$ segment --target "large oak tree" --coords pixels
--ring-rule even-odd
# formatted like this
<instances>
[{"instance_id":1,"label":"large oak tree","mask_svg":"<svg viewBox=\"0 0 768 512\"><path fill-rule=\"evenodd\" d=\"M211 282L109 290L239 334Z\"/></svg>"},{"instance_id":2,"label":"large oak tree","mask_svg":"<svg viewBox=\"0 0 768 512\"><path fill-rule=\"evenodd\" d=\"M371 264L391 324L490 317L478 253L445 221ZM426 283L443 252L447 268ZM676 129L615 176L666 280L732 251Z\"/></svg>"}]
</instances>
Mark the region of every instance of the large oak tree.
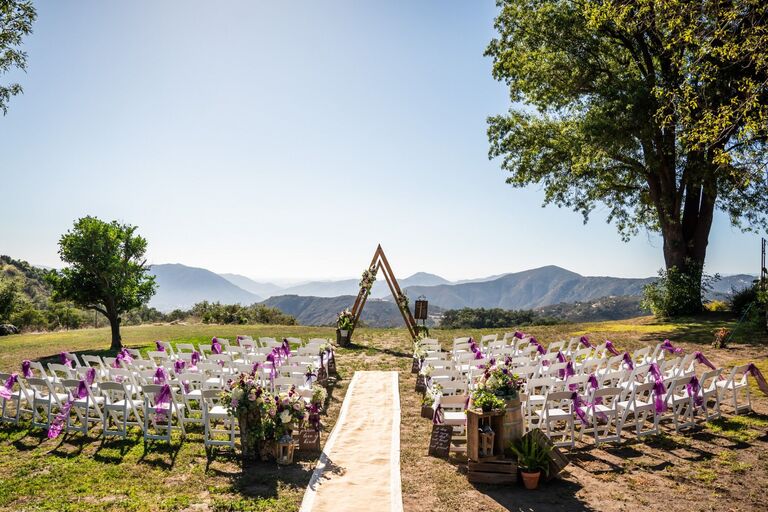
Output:
<instances>
[{"instance_id":1,"label":"large oak tree","mask_svg":"<svg viewBox=\"0 0 768 512\"><path fill-rule=\"evenodd\" d=\"M693 285L686 293L691 297L676 313L689 313L701 309L700 283L713 217L718 209L728 215L732 224L746 230L765 228L768 205L766 138L768 117L768 3L763 0L499 0L500 13L494 22L498 34L485 53L493 58L493 77L508 84L513 107L508 114L489 118L490 156L502 158L502 167L512 173L506 181L516 187L543 183L546 203L569 207L587 216L599 203L605 206L624 240L644 229L661 233L666 268L688 276Z\"/></svg>"},{"instance_id":2,"label":"large oak tree","mask_svg":"<svg viewBox=\"0 0 768 512\"><path fill-rule=\"evenodd\" d=\"M53 298L57 300L69 300L83 307L100 312L109 320L111 328L111 348L116 351L122 347L120 331L121 314L147 304L155 291L155 277L149 274L149 269L144 258L148 241L135 233L136 227L115 222L105 222L97 218L88 216L76 221L72 230L63 235L59 242L59 256L68 266L60 271L49 273L48 279L53 289Z\"/></svg>"}]
</instances>

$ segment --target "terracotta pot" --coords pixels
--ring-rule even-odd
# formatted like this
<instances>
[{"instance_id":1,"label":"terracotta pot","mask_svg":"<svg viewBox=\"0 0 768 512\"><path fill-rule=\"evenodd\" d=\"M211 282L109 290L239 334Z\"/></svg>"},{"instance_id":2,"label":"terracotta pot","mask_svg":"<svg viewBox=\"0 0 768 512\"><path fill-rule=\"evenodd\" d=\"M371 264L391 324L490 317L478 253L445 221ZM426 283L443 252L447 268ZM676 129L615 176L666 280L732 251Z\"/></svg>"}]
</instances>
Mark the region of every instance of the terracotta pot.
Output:
<instances>
[{"instance_id":1,"label":"terracotta pot","mask_svg":"<svg viewBox=\"0 0 768 512\"><path fill-rule=\"evenodd\" d=\"M537 488L539 482L541 471L532 472L522 471L521 469L521 473L524 485L526 489L532 490Z\"/></svg>"}]
</instances>

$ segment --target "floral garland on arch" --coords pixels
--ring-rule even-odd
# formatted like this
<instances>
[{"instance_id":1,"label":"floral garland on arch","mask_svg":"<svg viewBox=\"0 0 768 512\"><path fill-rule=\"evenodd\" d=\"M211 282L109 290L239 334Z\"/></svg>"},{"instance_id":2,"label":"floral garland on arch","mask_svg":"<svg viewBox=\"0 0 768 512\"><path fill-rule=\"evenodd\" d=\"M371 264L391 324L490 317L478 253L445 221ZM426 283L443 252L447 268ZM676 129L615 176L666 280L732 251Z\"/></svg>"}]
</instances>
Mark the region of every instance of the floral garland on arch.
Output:
<instances>
[{"instance_id":1,"label":"floral garland on arch","mask_svg":"<svg viewBox=\"0 0 768 512\"><path fill-rule=\"evenodd\" d=\"M375 266L371 266L370 268L366 269L363 273L359 284L360 288L366 290L366 296L369 296L373 285L376 280L376 274L377 270Z\"/></svg>"},{"instance_id":2,"label":"floral garland on arch","mask_svg":"<svg viewBox=\"0 0 768 512\"><path fill-rule=\"evenodd\" d=\"M337 329L346 331L351 330L354 320L354 316L352 312L347 308L340 312L337 316Z\"/></svg>"},{"instance_id":3,"label":"floral garland on arch","mask_svg":"<svg viewBox=\"0 0 768 512\"><path fill-rule=\"evenodd\" d=\"M397 303L401 310L405 311L408 310L409 306L409 300L408 296L404 293L400 293L397 298Z\"/></svg>"}]
</instances>

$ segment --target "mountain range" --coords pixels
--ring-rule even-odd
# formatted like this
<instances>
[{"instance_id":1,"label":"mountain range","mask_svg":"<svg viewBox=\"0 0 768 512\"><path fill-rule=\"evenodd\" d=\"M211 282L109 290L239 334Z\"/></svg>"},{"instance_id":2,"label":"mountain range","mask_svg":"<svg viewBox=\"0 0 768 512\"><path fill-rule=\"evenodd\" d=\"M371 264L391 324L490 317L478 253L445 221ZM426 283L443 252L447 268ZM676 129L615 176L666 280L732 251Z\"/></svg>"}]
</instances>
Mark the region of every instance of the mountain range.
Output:
<instances>
[{"instance_id":1,"label":"mountain range","mask_svg":"<svg viewBox=\"0 0 768 512\"><path fill-rule=\"evenodd\" d=\"M628 297L640 297L644 285L653 282L655 278L621 278L605 276L586 276L555 266L546 267L470 280L451 282L437 275L421 272L399 280L400 286L412 300L423 295L429 300L431 313L445 309L472 308L535 309L551 314L565 311L565 304L581 303L579 316L587 315L587 311L601 311L600 316L623 315L639 311L639 301ZM152 265L152 272L157 278L158 290L150 305L162 311L188 308L200 301L249 304L262 302L295 316L302 324L319 325L332 323L337 311L351 306L359 289L358 278L332 281L316 281L285 287L273 283L257 281L238 274L217 274L205 269L176 264ZM365 312L367 325L386 326L400 323L399 314L388 287L382 278L374 284ZM722 277L714 285L709 298L727 298L732 292L749 286L756 277L744 274Z\"/></svg>"}]
</instances>

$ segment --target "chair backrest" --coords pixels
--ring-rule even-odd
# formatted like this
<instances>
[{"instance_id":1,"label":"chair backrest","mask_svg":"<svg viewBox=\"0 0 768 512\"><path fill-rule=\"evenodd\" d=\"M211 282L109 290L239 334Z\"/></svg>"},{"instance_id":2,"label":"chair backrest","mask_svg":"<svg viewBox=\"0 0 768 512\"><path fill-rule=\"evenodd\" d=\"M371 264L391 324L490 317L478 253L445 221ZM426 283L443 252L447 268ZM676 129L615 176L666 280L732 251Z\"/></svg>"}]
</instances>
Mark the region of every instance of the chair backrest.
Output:
<instances>
[{"instance_id":1,"label":"chair backrest","mask_svg":"<svg viewBox=\"0 0 768 512\"><path fill-rule=\"evenodd\" d=\"M83 355L81 357L83 362L86 367L92 367L98 370L104 370L104 364L101 357L93 355Z\"/></svg>"},{"instance_id":2,"label":"chair backrest","mask_svg":"<svg viewBox=\"0 0 768 512\"><path fill-rule=\"evenodd\" d=\"M555 391L547 394L545 398L545 409L559 408L563 410L570 411L572 406L572 402L573 392L569 391Z\"/></svg>"},{"instance_id":3,"label":"chair backrest","mask_svg":"<svg viewBox=\"0 0 768 512\"><path fill-rule=\"evenodd\" d=\"M588 347L584 347L586 348L581 348L576 350L572 352L571 357L572 361L589 358L592 354L594 348Z\"/></svg>"},{"instance_id":4,"label":"chair backrest","mask_svg":"<svg viewBox=\"0 0 768 512\"><path fill-rule=\"evenodd\" d=\"M177 355L179 355L183 353L190 353L190 354L196 350L194 344L188 343L177 343L176 346L176 351Z\"/></svg>"},{"instance_id":5,"label":"chair backrest","mask_svg":"<svg viewBox=\"0 0 768 512\"><path fill-rule=\"evenodd\" d=\"M171 343L166 341L159 341L159 339L156 343L160 346L164 348L165 348L165 352L171 357L173 357L175 353L173 347Z\"/></svg>"},{"instance_id":6,"label":"chair backrest","mask_svg":"<svg viewBox=\"0 0 768 512\"><path fill-rule=\"evenodd\" d=\"M163 361L170 358L170 356L167 352L159 351L148 351L147 355L150 360L157 365L161 365Z\"/></svg>"},{"instance_id":7,"label":"chair backrest","mask_svg":"<svg viewBox=\"0 0 768 512\"><path fill-rule=\"evenodd\" d=\"M602 402L602 405L609 407L616 407L618 400L619 395L622 393L623 389L619 387L606 387L595 389L592 393L592 401L596 403L599 398Z\"/></svg>"},{"instance_id":8,"label":"chair backrest","mask_svg":"<svg viewBox=\"0 0 768 512\"><path fill-rule=\"evenodd\" d=\"M30 377L25 380L27 386L32 390L37 398L41 398L50 397L52 394L52 389L50 385L50 381L44 378L40 378Z\"/></svg>"},{"instance_id":9,"label":"chair backrest","mask_svg":"<svg viewBox=\"0 0 768 512\"><path fill-rule=\"evenodd\" d=\"M557 341L549 344L547 348L547 352L556 353L559 351L562 351L565 345L565 341Z\"/></svg>"},{"instance_id":10,"label":"chair backrest","mask_svg":"<svg viewBox=\"0 0 768 512\"><path fill-rule=\"evenodd\" d=\"M70 379L74 377L73 371L71 368L65 365L56 363L49 363L48 367L51 374L55 380Z\"/></svg>"},{"instance_id":11,"label":"chair backrest","mask_svg":"<svg viewBox=\"0 0 768 512\"><path fill-rule=\"evenodd\" d=\"M634 362L641 363L645 363L649 356L651 351L651 347L644 347L634 351L632 354L632 358Z\"/></svg>"},{"instance_id":12,"label":"chair backrest","mask_svg":"<svg viewBox=\"0 0 768 512\"><path fill-rule=\"evenodd\" d=\"M719 381L722 374L723 370L722 368L717 368L715 369L704 372L699 380L701 388L704 392L717 390L717 382Z\"/></svg>"},{"instance_id":13,"label":"chair backrest","mask_svg":"<svg viewBox=\"0 0 768 512\"><path fill-rule=\"evenodd\" d=\"M655 384L654 382L647 382L645 383L635 384L632 388L632 395L631 400L637 401L638 400L648 403L653 402L653 397L652 397Z\"/></svg>"},{"instance_id":14,"label":"chair backrest","mask_svg":"<svg viewBox=\"0 0 768 512\"><path fill-rule=\"evenodd\" d=\"M494 342L498 340L498 335L496 334L492 334L488 335L483 335L481 338L480 343L482 344L492 342Z\"/></svg>"},{"instance_id":15,"label":"chair backrest","mask_svg":"<svg viewBox=\"0 0 768 512\"><path fill-rule=\"evenodd\" d=\"M144 359L140 351L141 350L128 348L126 350L129 355L135 360L142 360Z\"/></svg>"},{"instance_id":16,"label":"chair backrest","mask_svg":"<svg viewBox=\"0 0 768 512\"><path fill-rule=\"evenodd\" d=\"M240 346L248 352L252 352L256 346L256 342L252 339L241 339L240 342Z\"/></svg>"},{"instance_id":17,"label":"chair backrest","mask_svg":"<svg viewBox=\"0 0 768 512\"><path fill-rule=\"evenodd\" d=\"M303 341L301 338L295 337L286 337L285 340L286 340L293 346L299 346L303 345Z\"/></svg>"}]
</instances>

